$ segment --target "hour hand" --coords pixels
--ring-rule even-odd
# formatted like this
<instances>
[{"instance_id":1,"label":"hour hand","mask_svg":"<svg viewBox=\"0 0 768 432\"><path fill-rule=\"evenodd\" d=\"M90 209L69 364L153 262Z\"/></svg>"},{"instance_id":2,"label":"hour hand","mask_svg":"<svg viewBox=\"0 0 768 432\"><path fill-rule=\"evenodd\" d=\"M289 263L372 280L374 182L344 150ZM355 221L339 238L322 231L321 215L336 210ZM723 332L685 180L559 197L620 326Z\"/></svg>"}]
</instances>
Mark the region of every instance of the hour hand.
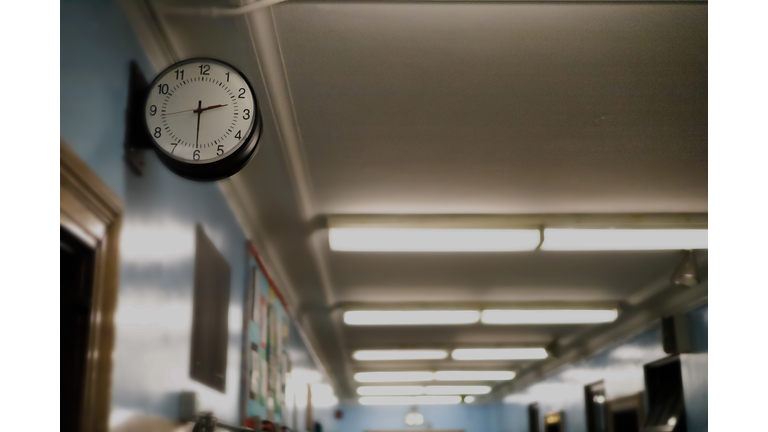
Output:
<instances>
[{"instance_id":1,"label":"hour hand","mask_svg":"<svg viewBox=\"0 0 768 432\"><path fill-rule=\"evenodd\" d=\"M207 107L195 109L194 111L197 113L207 110L213 109L229 105L227 104L219 104L217 105L212 105Z\"/></svg>"}]
</instances>

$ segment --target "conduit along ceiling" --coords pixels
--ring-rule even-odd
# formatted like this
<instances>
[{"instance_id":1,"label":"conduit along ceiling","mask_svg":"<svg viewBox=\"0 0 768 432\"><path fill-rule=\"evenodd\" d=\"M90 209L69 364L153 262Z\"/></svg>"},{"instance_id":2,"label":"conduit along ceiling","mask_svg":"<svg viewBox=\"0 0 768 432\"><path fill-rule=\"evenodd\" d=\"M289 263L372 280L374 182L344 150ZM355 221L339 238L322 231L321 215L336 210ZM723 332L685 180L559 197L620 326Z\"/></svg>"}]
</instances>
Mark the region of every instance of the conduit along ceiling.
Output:
<instances>
[{"instance_id":1,"label":"conduit along ceiling","mask_svg":"<svg viewBox=\"0 0 768 432\"><path fill-rule=\"evenodd\" d=\"M643 328L662 315L675 313L707 298L707 2L379 2L361 1L317 2L289 0L235 16L202 16L173 9L174 2L126 7L156 69L190 57L213 57L233 64L249 78L262 105L265 125L261 151L247 168L221 185L287 298L291 309L328 373L339 398L362 403L458 403L468 394L481 401L522 387L550 371ZM699 284L677 285L670 280L686 256ZM233 4L212 1L194 4L230 8Z\"/></svg>"}]
</instances>

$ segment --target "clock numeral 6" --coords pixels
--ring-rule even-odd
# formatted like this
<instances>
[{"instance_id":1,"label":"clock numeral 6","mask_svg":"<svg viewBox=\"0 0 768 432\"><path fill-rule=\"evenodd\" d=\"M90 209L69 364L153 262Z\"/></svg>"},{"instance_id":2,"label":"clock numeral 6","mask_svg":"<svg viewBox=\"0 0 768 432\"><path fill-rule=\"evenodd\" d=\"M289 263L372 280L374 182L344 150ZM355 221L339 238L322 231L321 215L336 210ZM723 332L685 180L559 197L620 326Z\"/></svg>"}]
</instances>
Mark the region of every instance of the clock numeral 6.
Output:
<instances>
[{"instance_id":1,"label":"clock numeral 6","mask_svg":"<svg viewBox=\"0 0 768 432\"><path fill-rule=\"evenodd\" d=\"M224 153L223 146L224 145L218 145L217 152L218 157Z\"/></svg>"},{"instance_id":2,"label":"clock numeral 6","mask_svg":"<svg viewBox=\"0 0 768 432\"><path fill-rule=\"evenodd\" d=\"M250 119L250 111L247 109L245 109L244 112L243 119L246 120Z\"/></svg>"},{"instance_id":3,"label":"clock numeral 6","mask_svg":"<svg viewBox=\"0 0 768 432\"><path fill-rule=\"evenodd\" d=\"M200 150L195 150L193 154L193 159L196 160L200 160Z\"/></svg>"},{"instance_id":4,"label":"clock numeral 6","mask_svg":"<svg viewBox=\"0 0 768 432\"><path fill-rule=\"evenodd\" d=\"M168 84L161 84L157 86L159 91L159 94L166 94L169 92L169 88Z\"/></svg>"},{"instance_id":5,"label":"clock numeral 6","mask_svg":"<svg viewBox=\"0 0 768 432\"><path fill-rule=\"evenodd\" d=\"M150 115L152 116L156 115L157 109L156 105L151 105L150 108Z\"/></svg>"},{"instance_id":6,"label":"clock numeral 6","mask_svg":"<svg viewBox=\"0 0 768 432\"><path fill-rule=\"evenodd\" d=\"M156 127L153 134L155 138L160 138L161 136L161 129L160 127Z\"/></svg>"}]
</instances>

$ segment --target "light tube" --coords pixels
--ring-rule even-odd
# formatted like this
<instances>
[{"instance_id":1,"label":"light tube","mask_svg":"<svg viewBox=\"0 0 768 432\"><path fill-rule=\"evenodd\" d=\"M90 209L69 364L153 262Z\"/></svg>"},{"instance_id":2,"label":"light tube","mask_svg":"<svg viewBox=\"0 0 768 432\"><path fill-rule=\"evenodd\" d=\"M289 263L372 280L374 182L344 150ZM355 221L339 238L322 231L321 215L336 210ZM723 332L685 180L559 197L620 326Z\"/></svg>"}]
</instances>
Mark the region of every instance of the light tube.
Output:
<instances>
[{"instance_id":1,"label":"light tube","mask_svg":"<svg viewBox=\"0 0 768 432\"><path fill-rule=\"evenodd\" d=\"M571 324L602 323L613 322L617 317L619 313L615 310L484 310L482 316L482 323L487 324Z\"/></svg>"},{"instance_id":2,"label":"light tube","mask_svg":"<svg viewBox=\"0 0 768 432\"><path fill-rule=\"evenodd\" d=\"M381 396L390 395L394 396L407 395L423 395L425 392L425 388L421 386L362 386L357 388L357 393L362 396Z\"/></svg>"},{"instance_id":3,"label":"light tube","mask_svg":"<svg viewBox=\"0 0 768 432\"><path fill-rule=\"evenodd\" d=\"M501 349L457 349L452 352L452 358L456 360L519 360L542 359L547 358L547 353L545 349L541 348L503 348Z\"/></svg>"},{"instance_id":4,"label":"light tube","mask_svg":"<svg viewBox=\"0 0 768 432\"><path fill-rule=\"evenodd\" d=\"M471 403L475 401L475 397L473 396L465 396L464 398L464 402L467 403Z\"/></svg>"},{"instance_id":5,"label":"light tube","mask_svg":"<svg viewBox=\"0 0 768 432\"><path fill-rule=\"evenodd\" d=\"M435 378L435 374L431 372L421 371L416 372L362 372L356 373L354 377L356 381L361 382L407 382L430 381Z\"/></svg>"},{"instance_id":6,"label":"light tube","mask_svg":"<svg viewBox=\"0 0 768 432\"><path fill-rule=\"evenodd\" d=\"M708 249L708 229L555 229L549 228L544 230L544 240L541 246L541 250L560 251L588 251L611 250L669 250Z\"/></svg>"},{"instance_id":7,"label":"light tube","mask_svg":"<svg viewBox=\"0 0 768 432\"><path fill-rule=\"evenodd\" d=\"M486 394L491 391L491 387L487 386L427 386L424 390L426 395L459 395L482 394Z\"/></svg>"},{"instance_id":8,"label":"light tube","mask_svg":"<svg viewBox=\"0 0 768 432\"><path fill-rule=\"evenodd\" d=\"M480 315L479 311L465 310L442 311L434 310L429 310L425 311L348 311L344 313L344 322L349 325L436 325L459 324L471 324L479 321Z\"/></svg>"},{"instance_id":9,"label":"light tube","mask_svg":"<svg viewBox=\"0 0 768 432\"><path fill-rule=\"evenodd\" d=\"M444 359L448 357L447 351L443 350L361 350L353 352L353 359L361 361L390 360L415 360L438 359Z\"/></svg>"},{"instance_id":10,"label":"light tube","mask_svg":"<svg viewBox=\"0 0 768 432\"><path fill-rule=\"evenodd\" d=\"M540 242L540 230L520 229L446 229L396 228L330 228L329 233L329 241L331 249L335 251L388 252L495 252L536 250Z\"/></svg>"},{"instance_id":11,"label":"light tube","mask_svg":"<svg viewBox=\"0 0 768 432\"><path fill-rule=\"evenodd\" d=\"M359 397L359 403L363 405L426 405L449 404L459 404L462 400L461 396L402 396L398 397L388 396L382 397Z\"/></svg>"},{"instance_id":12,"label":"light tube","mask_svg":"<svg viewBox=\"0 0 768 432\"><path fill-rule=\"evenodd\" d=\"M516 372L506 371L440 371L435 373L435 379L439 381L497 381L510 380L514 378Z\"/></svg>"}]
</instances>

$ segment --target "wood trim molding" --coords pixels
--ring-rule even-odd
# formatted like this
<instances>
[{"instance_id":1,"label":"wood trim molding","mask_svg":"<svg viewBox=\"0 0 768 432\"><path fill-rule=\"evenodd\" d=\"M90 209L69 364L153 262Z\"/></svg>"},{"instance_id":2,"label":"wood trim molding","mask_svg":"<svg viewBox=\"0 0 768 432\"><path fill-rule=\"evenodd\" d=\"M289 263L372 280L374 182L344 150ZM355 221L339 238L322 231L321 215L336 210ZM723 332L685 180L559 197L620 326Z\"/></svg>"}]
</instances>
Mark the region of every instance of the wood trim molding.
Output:
<instances>
[{"instance_id":1,"label":"wood trim molding","mask_svg":"<svg viewBox=\"0 0 768 432\"><path fill-rule=\"evenodd\" d=\"M86 371L81 418L81 432L107 432L110 407L112 360L114 344L114 316L117 302L119 267L119 240L123 211L122 202L96 174L74 152L62 139L60 145L60 224L92 248L95 254L92 300Z\"/></svg>"}]
</instances>

